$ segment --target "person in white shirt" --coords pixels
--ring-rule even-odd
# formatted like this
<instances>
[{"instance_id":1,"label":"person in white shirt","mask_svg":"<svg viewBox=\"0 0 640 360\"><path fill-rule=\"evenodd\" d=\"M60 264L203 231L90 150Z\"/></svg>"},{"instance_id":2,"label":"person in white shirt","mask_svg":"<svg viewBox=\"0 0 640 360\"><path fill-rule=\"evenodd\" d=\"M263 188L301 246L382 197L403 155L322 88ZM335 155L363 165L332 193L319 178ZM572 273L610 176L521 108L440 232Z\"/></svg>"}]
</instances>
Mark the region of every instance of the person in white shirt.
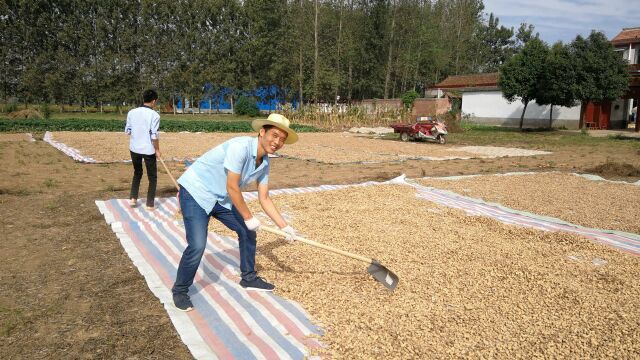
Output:
<instances>
[{"instance_id":1,"label":"person in white shirt","mask_svg":"<svg viewBox=\"0 0 640 360\"><path fill-rule=\"evenodd\" d=\"M156 159L161 157L158 132L160 121L160 116L154 109L157 103L158 95L156 91L150 89L143 92L143 106L128 111L125 132L130 135L129 149L134 170L130 195L130 206L135 207L137 202L140 183L143 173L142 163L144 159L148 181L148 188L146 202L147 209L154 210L154 201L157 183L157 164Z\"/></svg>"}]
</instances>

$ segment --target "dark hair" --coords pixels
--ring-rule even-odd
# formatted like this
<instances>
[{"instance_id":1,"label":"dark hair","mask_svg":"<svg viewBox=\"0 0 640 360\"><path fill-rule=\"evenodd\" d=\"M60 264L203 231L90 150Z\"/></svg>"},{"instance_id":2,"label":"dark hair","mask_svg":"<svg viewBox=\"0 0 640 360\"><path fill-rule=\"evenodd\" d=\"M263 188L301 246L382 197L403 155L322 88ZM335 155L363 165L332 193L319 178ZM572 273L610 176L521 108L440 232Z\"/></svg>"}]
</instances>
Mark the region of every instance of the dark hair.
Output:
<instances>
[{"instance_id":1,"label":"dark hair","mask_svg":"<svg viewBox=\"0 0 640 360\"><path fill-rule=\"evenodd\" d=\"M265 134L270 130L275 128L278 129L279 129L287 134L287 138L289 136L288 132L285 131L274 125L268 124L266 124L262 126L262 130L263 129L265 130Z\"/></svg>"},{"instance_id":2,"label":"dark hair","mask_svg":"<svg viewBox=\"0 0 640 360\"><path fill-rule=\"evenodd\" d=\"M151 89L147 89L149 90L145 90L143 94L143 101L144 103L148 103L154 100L156 100L158 99L158 95L156 91Z\"/></svg>"}]
</instances>

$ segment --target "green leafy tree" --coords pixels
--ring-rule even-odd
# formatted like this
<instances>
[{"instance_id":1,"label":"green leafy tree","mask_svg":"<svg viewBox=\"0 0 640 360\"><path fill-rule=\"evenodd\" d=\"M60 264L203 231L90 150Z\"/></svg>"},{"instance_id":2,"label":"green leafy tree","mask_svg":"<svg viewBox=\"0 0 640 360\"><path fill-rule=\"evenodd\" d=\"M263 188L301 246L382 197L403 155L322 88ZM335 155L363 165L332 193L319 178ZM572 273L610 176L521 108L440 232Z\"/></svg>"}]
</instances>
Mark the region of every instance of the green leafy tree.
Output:
<instances>
[{"instance_id":1,"label":"green leafy tree","mask_svg":"<svg viewBox=\"0 0 640 360\"><path fill-rule=\"evenodd\" d=\"M514 33L512 28L507 28L499 24L499 18L490 13L489 17L486 25L479 26L476 34L477 46L476 54L477 58L477 67L480 72L496 72L502 64L513 55L515 42L513 38Z\"/></svg>"},{"instance_id":2,"label":"green leafy tree","mask_svg":"<svg viewBox=\"0 0 640 360\"><path fill-rule=\"evenodd\" d=\"M419 94L414 90L410 90L402 94L401 99L405 107L405 109L411 109L415 100L415 99L419 98Z\"/></svg>"},{"instance_id":3,"label":"green leafy tree","mask_svg":"<svg viewBox=\"0 0 640 360\"><path fill-rule=\"evenodd\" d=\"M628 63L615 51L613 46L602 32L592 31L588 38L577 36L570 45L570 51L574 59L574 63L576 78L574 85L574 91L577 99L583 103L611 101L623 95L628 89ZM583 126L583 114L581 114L580 125Z\"/></svg>"},{"instance_id":4,"label":"green leafy tree","mask_svg":"<svg viewBox=\"0 0 640 360\"><path fill-rule=\"evenodd\" d=\"M541 40L534 38L527 42L519 53L514 56L501 67L498 85L502 91L504 97L510 102L520 100L524 106L520 119L519 128L522 129L526 110L530 101L534 100L540 92L539 88L541 79L545 70L545 63L548 52L548 46Z\"/></svg>"},{"instance_id":5,"label":"green leafy tree","mask_svg":"<svg viewBox=\"0 0 640 360\"><path fill-rule=\"evenodd\" d=\"M252 97L240 96L237 101L235 105L235 113L239 115L246 115L254 117L259 115L259 109L255 99Z\"/></svg>"},{"instance_id":6,"label":"green leafy tree","mask_svg":"<svg viewBox=\"0 0 640 360\"><path fill-rule=\"evenodd\" d=\"M575 106L576 100L574 90L576 81L575 62L569 51L568 47L559 42L552 46L547 56L545 70L542 74L538 93L535 98L537 103L541 105L550 105L549 120L549 128L552 128L553 122L553 106L559 106L570 107Z\"/></svg>"},{"instance_id":7,"label":"green leafy tree","mask_svg":"<svg viewBox=\"0 0 640 360\"><path fill-rule=\"evenodd\" d=\"M520 51L530 40L535 39L539 39L539 33L535 31L535 26L531 24L526 23L522 23L516 32L515 37L515 50Z\"/></svg>"}]
</instances>

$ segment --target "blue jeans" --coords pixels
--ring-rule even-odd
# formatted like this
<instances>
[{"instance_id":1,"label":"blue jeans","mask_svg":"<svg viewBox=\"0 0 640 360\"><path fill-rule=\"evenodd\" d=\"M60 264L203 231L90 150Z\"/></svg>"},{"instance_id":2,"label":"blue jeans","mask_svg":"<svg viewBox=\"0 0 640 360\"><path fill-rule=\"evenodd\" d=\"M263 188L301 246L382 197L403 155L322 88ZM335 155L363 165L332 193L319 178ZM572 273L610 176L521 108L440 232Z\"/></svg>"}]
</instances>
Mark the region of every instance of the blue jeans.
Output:
<instances>
[{"instance_id":1,"label":"blue jeans","mask_svg":"<svg viewBox=\"0 0 640 360\"><path fill-rule=\"evenodd\" d=\"M241 278L249 282L256 278L255 264L256 246L256 232L248 230L242 217L234 207L230 210L216 203L213 210L208 214L195 200L187 190L181 186L179 192L180 205L183 217L186 234L187 246L181 258L177 272L175 284L172 289L173 294L186 293L192 284L206 246L208 231L209 218L213 217L221 222L227 227L237 233L239 241L240 262Z\"/></svg>"}]
</instances>

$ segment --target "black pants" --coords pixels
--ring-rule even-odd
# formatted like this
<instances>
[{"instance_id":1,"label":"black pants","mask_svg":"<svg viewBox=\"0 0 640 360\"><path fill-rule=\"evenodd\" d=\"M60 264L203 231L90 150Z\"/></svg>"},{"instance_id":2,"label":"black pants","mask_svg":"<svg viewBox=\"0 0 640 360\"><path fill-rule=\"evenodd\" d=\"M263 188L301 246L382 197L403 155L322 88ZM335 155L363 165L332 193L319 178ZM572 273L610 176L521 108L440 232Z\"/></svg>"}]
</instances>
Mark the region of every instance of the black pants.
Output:
<instances>
[{"instance_id":1,"label":"black pants","mask_svg":"<svg viewBox=\"0 0 640 360\"><path fill-rule=\"evenodd\" d=\"M146 167L149 184L146 203L147 206L154 206L154 201L157 183L157 163L155 154L149 155L135 153L130 151L131 159L133 164L134 170L130 195L130 199L137 199L139 190L140 183L143 173L142 162L144 158L145 167Z\"/></svg>"}]
</instances>

